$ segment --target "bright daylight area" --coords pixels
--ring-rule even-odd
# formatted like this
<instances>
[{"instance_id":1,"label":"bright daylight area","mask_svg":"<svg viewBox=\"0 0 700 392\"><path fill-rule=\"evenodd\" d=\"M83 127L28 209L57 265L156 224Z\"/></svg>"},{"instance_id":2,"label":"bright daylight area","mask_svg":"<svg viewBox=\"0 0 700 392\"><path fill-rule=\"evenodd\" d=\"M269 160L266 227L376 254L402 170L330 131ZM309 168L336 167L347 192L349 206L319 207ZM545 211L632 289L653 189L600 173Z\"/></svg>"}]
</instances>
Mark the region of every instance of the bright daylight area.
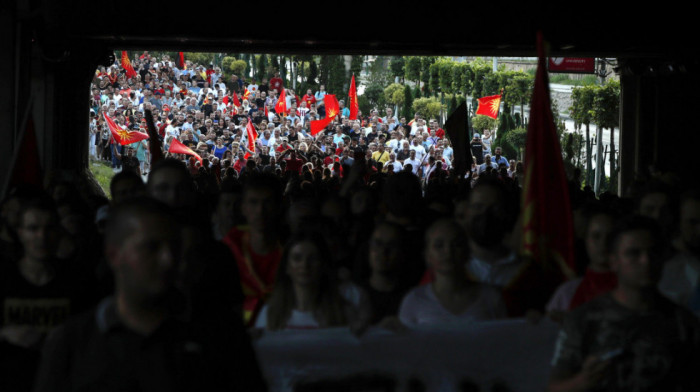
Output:
<instances>
[{"instance_id":1,"label":"bright daylight area","mask_svg":"<svg viewBox=\"0 0 700 392\"><path fill-rule=\"evenodd\" d=\"M440 132L446 120L462 102L466 102L470 123L470 139L479 134L486 152L491 153L490 146L500 146L504 158L517 163L523 158L529 113L529 103L536 66L536 58L342 56L338 55L298 56L249 54L129 51L116 53L114 65L97 69L91 86L90 167L105 191L109 193L109 181L114 174L122 170L124 158L133 155L145 180L149 167L148 143L144 140L125 147L115 143L105 122L105 113L121 127L145 132L144 104L151 105L167 151L174 138L193 150L211 166L223 167L224 161L239 172L244 163L237 164L238 159L249 154L259 163L266 164L293 128L300 126L288 142L295 147L306 139L315 141L325 153L324 141L310 135L310 122L325 116L323 96L331 93L340 102L345 134L352 137L352 121L369 134L373 123L382 127L379 132L387 132L386 143L396 154L402 145L393 141L389 132L402 131L404 140L415 134L416 112L426 123L420 132L429 132L422 141L425 145L432 129ZM550 73L550 91L568 177L576 175L581 186L590 186L598 193L616 189L619 134L617 130L619 105L619 83L613 71L615 60L596 58L590 73ZM249 150L239 142L248 139L239 119L251 117L258 135L264 137L261 123L270 128L272 141ZM287 109L295 108L295 123L285 124L285 118L274 113L283 85ZM478 115L478 99L499 95L495 116ZM354 74L359 114L356 120L347 121L350 84ZM124 54L135 73L130 77L122 65ZM597 178L594 169L600 165L606 173ZM333 153L319 168L332 166ZM333 142L336 149L343 140L337 136ZM217 146L217 138L222 138L225 149ZM448 168L450 157L442 155ZM483 164L481 156L475 164ZM422 167L417 174L426 174Z\"/></svg>"}]
</instances>

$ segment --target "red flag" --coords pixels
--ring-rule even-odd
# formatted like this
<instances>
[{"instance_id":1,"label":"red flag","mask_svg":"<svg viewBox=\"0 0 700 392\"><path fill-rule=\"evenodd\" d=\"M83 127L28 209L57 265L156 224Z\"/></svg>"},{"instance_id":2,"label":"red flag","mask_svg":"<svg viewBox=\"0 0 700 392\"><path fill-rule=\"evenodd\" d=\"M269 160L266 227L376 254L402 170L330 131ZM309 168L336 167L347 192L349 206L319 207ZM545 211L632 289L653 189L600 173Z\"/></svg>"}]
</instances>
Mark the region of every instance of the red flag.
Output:
<instances>
[{"instance_id":1,"label":"red flag","mask_svg":"<svg viewBox=\"0 0 700 392\"><path fill-rule=\"evenodd\" d=\"M249 118L246 126L246 130L248 139L248 150L253 151L255 151L255 142L258 136L258 134L254 127L250 118ZM244 159L248 159L250 157L250 153L246 152L245 156L244 154Z\"/></svg>"},{"instance_id":2,"label":"red flag","mask_svg":"<svg viewBox=\"0 0 700 392\"><path fill-rule=\"evenodd\" d=\"M286 100L285 89L282 89L282 91L280 95L277 103L275 106L275 111L278 115L282 116L286 115L287 109L286 104Z\"/></svg>"},{"instance_id":3,"label":"red flag","mask_svg":"<svg viewBox=\"0 0 700 392\"><path fill-rule=\"evenodd\" d=\"M173 137L171 141L170 146L168 150L171 153L176 153L183 154L192 155L202 164L202 158L196 153L191 149L182 143L176 138Z\"/></svg>"},{"instance_id":4,"label":"red flag","mask_svg":"<svg viewBox=\"0 0 700 392\"><path fill-rule=\"evenodd\" d=\"M326 108L326 118L319 120L311 121L310 128L310 132L312 136L314 136L325 128L332 122L339 113L339 103L335 95L330 94L326 94L324 98L324 104Z\"/></svg>"},{"instance_id":5,"label":"red flag","mask_svg":"<svg viewBox=\"0 0 700 392\"><path fill-rule=\"evenodd\" d=\"M137 76L137 74L133 68L131 64L126 51L122 51L121 64L125 71L126 71L126 75L129 79L133 77Z\"/></svg>"},{"instance_id":6,"label":"red flag","mask_svg":"<svg viewBox=\"0 0 700 392\"><path fill-rule=\"evenodd\" d=\"M265 119L269 119L269 112L268 107L266 104L264 108Z\"/></svg>"},{"instance_id":7,"label":"red flag","mask_svg":"<svg viewBox=\"0 0 700 392\"><path fill-rule=\"evenodd\" d=\"M149 137L147 134L135 131L131 131L122 128L118 125L105 113L103 113L107 125L110 130L113 137L120 145L125 145L137 142L141 140L148 139Z\"/></svg>"},{"instance_id":8,"label":"red flag","mask_svg":"<svg viewBox=\"0 0 700 392\"><path fill-rule=\"evenodd\" d=\"M11 187L22 184L29 184L37 186L42 186L43 179L40 159L39 157L38 144L32 117L30 116L27 120L25 129L19 140L18 147L15 151L15 155L11 172L9 186Z\"/></svg>"},{"instance_id":9,"label":"red flag","mask_svg":"<svg viewBox=\"0 0 700 392\"><path fill-rule=\"evenodd\" d=\"M241 105L241 103L235 91L233 94L233 105L237 107L240 107Z\"/></svg>"},{"instance_id":10,"label":"red flag","mask_svg":"<svg viewBox=\"0 0 700 392\"><path fill-rule=\"evenodd\" d=\"M359 105L358 101L354 73L351 80L350 90L348 94L349 96L349 112L350 110L349 120L357 120L357 115L359 111Z\"/></svg>"},{"instance_id":11,"label":"red flag","mask_svg":"<svg viewBox=\"0 0 700 392\"><path fill-rule=\"evenodd\" d=\"M178 57L178 67L181 71L182 70L186 69L186 64L184 58L184 54L183 52L179 52Z\"/></svg>"},{"instance_id":12,"label":"red flag","mask_svg":"<svg viewBox=\"0 0 700 392\"><path fill-rule=\"evenodd\" d=\"M495 95L491 96L483 97L478 99L478 109L476 113L477 114L488 116L497 119L501 100L501 95Z\"/></svg>"},{"instance_id":13,"label":"red flag","mask_svg":"<svg viewBox=\"0 0 700 392\"><path fill-rule=\"evenodd\" d=\"M339 113L339 103L335 95L330 94L326 94L324 98L324 102L326 110L326 118L330 118L332 122L335 118Z\"/></svg>"},{"instance_id":14,"label":"red flag","mask_svg":"<svg viewBox=\"0 0 700 392\"><path fill-rule=\"evenodd\" d=\"M558 139L551 109L546 62L542 45L542 35L538 32L538 66L535 78L526 143L524 164L526 171L522 195L523 217L523 251L546 269L554 269L565 277L572 277L574 273L574 241L573 222L567 182L564 169L561 146Z\"/></svg>"},{"instance_id":15,"label":"red flag","mask_svg":"<svg viewBox=\"0 0 700 392\"><path fill-rule=\"evenodd\" d=\"M249 95L250 95L250 91L246 88L244 89L243 100L248 99Z\"/></svg>"}]
</instances>

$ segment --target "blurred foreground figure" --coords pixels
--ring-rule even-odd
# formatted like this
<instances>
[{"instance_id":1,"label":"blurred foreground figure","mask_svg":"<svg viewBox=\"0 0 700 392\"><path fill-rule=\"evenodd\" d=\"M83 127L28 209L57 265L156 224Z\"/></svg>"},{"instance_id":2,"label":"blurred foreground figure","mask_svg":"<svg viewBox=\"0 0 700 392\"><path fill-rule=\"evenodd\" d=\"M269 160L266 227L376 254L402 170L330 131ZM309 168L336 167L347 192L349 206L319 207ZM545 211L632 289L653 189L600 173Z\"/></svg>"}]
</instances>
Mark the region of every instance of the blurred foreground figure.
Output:
<instances>
[{"instance_id":1,"label":"blurred foreground figure","mask_svg":"<svg viewBox=\"0 0 700 392\"><path fill-rule=\"evenodd\" d=\"M700 324L691 313L660 295L657 286L663 265L661 231L657 224L649 218L633 217L620 223L609 235L607 245L611 270L617 274L618 285L611 293L603 295L579 307L569 314L560 333L555 351L549 391L696 391L700 382Z\"/></svg>"},{"instance_id":2,"label":"blurred foreground figure","mask_svg":"<svg viewBox=\"0 0 700 392\"><path fill-rule=\"evenodd\" d=\"M95 310L82 315L57 328L47 340L34 391L123 391L132 390L165 391L221 390L254 391L266 390L249 341L241 324L224 334L194 320L185 322L176 317L184 302L183 294L175 288L182 259L181 231L168 207L156 201L144 198L132 200L113 209L106 229L105 254L115 278L115 293L101 302Z\"/></svg>"}]
</instances>

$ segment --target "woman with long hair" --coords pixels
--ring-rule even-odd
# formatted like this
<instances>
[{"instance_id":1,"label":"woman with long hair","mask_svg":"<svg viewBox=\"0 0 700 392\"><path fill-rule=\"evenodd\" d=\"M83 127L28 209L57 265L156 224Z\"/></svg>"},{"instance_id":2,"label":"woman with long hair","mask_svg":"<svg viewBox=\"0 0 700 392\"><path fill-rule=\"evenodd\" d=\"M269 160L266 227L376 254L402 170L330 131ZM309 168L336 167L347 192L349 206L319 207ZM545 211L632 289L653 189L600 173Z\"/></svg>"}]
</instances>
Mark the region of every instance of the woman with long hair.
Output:
<instances>
[{"instance_id":1,"label":"woman with long hair","mask_svg":"<svg viewBox=\"0 0 700 392\"><path fill-rule=\"evenodd\" d=\"M322 234L306 232L293 236L286 245L278 271L274 289L267 303L262 309L254 326L272 331L287 329L314 329L348 325L353 313L353 305L360 305L361 292L354 286L347 285L342 287L337 284L336 274L330 264L332 259L329 249L322 238Z\"/></svg>"},{"instance_id":2,"label":"woman with long hair","mask_svg":"<svg viewBox=\"0 0 700 392\"><path fill-rule=\"evenodd\" d=\"M441 219L431 225L426 232L424 256L427 264L435 273L434 282L413 289L404 297L399 310L399 318L403 324L410 326L441 323L464 322L506 318L506 309L501 292L497 287L469 280L464 267L465 260L468 260L468 244L465 230L452 219Z\"/></svg>"}]
</instances>

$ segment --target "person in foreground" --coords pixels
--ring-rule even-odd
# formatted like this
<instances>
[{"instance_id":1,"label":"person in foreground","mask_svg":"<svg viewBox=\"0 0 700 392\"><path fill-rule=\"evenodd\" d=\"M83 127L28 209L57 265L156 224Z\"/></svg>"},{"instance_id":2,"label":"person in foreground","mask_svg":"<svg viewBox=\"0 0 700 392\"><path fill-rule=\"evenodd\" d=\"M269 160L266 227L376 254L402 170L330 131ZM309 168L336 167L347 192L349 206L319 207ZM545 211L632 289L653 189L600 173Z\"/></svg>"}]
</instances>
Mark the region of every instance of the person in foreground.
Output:
<instances>
[{"instance_id":1,"label":"person in foreground","mask_svg":"<svg viewBox=\"0 0 700 392\"><path fill-rule=\"evenodd\" d=\"M242 324L225 334L198 324L196 320L184 321L178 317L184 299L182 294L176 289L181 258L181 231L167 206L155 200L144 198L132 200L113 209L106 229L105 254L115 277L115 294L103 300L94 310L79 316L54 330L46 341L34 391L121 391L134 390L167 391L222 390L255 391L266 390L253 350Z\"/></svg>"},{"instance_id":2,"label":"person in foreground","mask_svg":"<svg viewBox=\"0 0 700 392\"><path fill-rule=\"evenodd\" d=\"M268 303L263 307L255 323L255 327L268 330L299 329L312 329L347 326L354 330L356 324L367 327L361 315L368 313L361 310L367 306L363 293L355 286L351 284L338 285L333 268L328 264L332 257L323 239L319 240L320 233L313 232L303 232L292 237L286 245L276 280L276 285Z\"/></svg>"},{"instance_id":3,"label":"person in foreground","mask_svg":"<svg viewBox=\"0 0 700 392\"><path fill-rule=\"evenodd\" d=\"M434 271L435 277L433 282L413 289L404 297L399 310L399 318L402 323L410 327L426 324L488 320L508 317L500 290L494 285L470 281L464 268L464 262L468 257L467 237L463 228L452 219L443 219L432 224L426 233L425 252L426 264Z\"/></svg>"},{"instance_id":4,"label":"person in foreground","mask_svg":"<svg viewBox=\"0 0 700 392\"><path fill-rule=\"evenodd\" d=\"M548 391L696 391L700 383L700 324L689 311L672 303L658 292L657 286L663 264L661 230L651 218L631 217L620 222L611 232L606 243L611 269L617 274L618 284L614 290L587 303L568 314L556 344Z\"/></svg>"}]
</instances>

